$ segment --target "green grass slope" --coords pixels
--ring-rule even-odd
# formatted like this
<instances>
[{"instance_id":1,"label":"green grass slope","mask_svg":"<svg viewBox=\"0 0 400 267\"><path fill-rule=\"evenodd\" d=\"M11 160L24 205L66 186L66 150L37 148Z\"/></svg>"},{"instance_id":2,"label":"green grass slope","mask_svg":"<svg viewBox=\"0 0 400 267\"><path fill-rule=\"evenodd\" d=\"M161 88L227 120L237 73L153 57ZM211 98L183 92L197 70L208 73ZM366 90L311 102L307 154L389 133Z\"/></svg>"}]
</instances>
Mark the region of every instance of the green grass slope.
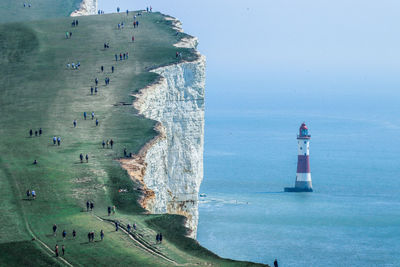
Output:
<instances>
[{"instance_id":1,"label":"green grass slope","mask_svg":"<svg viewBox=\"0 0 400 267\"><path fill-rule=\"evenodd\" d=\"M28 262L33 266L58 265L91 266L108 265L163 266L177 264L226 266L245 266L254 264L222 259L202 247L195 241L184 236L183 217L174 215L146 215L136 200L141 192L115 159L123 156L123 147L134 154L157 133L153 129L155 122L138 116L130 104L135 99L130 95L157 79L157 75L146 70L150 67L175 63L175 51L181 51L185 61L197 58L192 50L172 46L185 34L176 35L169 22L159 12L139 17L140 24L139 29L132 29L133 15L119 14L79 17L79 27L71 28L71 18L51 19L43 21L1 24L0 29L0 136L0 205L2 215L0 219L0 265L21 266ZM134 235L141 245L121 231L116 232L112 224L97 217L120 221L124 225L135 222L139 228ZM62 259L54 257L53 249L56 244L65 246L67 254ZM113 138L115 144L113 149L102 149L101 141ZM129 59L116 62L113 55L129 51ZM95 76L99 79L98 95L90 95L90 87L94 85ZM27 189L36 190L37 200L30 200L24 195ZM44 131L40 137L29 137L29 129L37 130L41 127ZM162 245L155 244L155 236L158 231L163 231L164 240ZM117 205L117 214L108 217L106 208L111 205ZM96 204L93 212L86 212L85 204L88 199ZM80 61L80 70L67 69L66 64ZM96 242L88 242L86 234L90 231L96 232ZM90 158L88 163L80 163L79 153L88 154ZM60 147L52 144L52 136L60 136L62 140ZM58 232L56 238L52 233L52 224L58 224ZM92 110L100 123L98 127L90 117ZM105 241L99 241L99 233L101 229L105 231ZM126 25L124 30L117 30L117 24L124 21ZM65 39L65 31L72 31L72 39ZM111 81L108 86L104 85L104 77L109 77ZM110 42L110 49L103 49L103 42ZM60 236L64 228L68 234L65 240ZM74 240L71 235L74 228L78 234ZM89 119L83 120L83 112L87 112ZM135 43L131 42L131 35L135 35ZM104 73L99 70L102 64L105 69ZM111 74L111 66L115 66L115 72ZM123 193L119 193L118 189L128 189ZM77 128L71 123L77 119ZM173 261L165 260L160 254ZM32 164L36 158L38 165Z\"/></svg>"},{"instance_id":2,"label":"green grass slope","mask_svg":"<svg viewBox=\"0 0 400 267\"><path fill-rule=\"evenodd\" d=\"M81 0L34 0L36 1L28 0L23 0L19 1L13 0L0 0L0 23L11 22L24 21L28 21L49 18L65 17L70 15L73 11L79 8ZM23 3L26 3L26 7L24 7ZM31 7L27 6L31 3Z\"/></svg>"}]
</instances>

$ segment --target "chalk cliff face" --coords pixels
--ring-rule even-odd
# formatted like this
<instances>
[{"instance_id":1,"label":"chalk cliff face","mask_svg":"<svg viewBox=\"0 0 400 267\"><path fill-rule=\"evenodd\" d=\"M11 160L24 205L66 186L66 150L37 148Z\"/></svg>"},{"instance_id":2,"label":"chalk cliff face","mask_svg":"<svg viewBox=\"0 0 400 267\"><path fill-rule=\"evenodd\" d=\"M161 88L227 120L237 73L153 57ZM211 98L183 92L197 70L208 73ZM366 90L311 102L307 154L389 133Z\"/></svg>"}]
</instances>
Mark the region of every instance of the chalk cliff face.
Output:
<instances>
[{"instance_id":1,"label":"chalk cliff face","mask_svg":"<svg viewBox=\"0 0 400 267\"><path fill-rule=\"evenodd\" d=\"M205 57L198 53L198 59L192 62L182 62L152 70L160 75L160 79L155 83L141 90L136 96L134 106L143 116L158 121L156 128L160 134L146 145L134 158L121 161L122 166L127 169L132 178L140 181L143 185L144 195L140 202L143 206L152 213L167 213L183 215L187 217L187 227L192 230L189 236L196 238L198 215L198 195L203 176L204 115L205 62ZM186 38L176 45L197 46L197 39Z\"/></svg>"},{"instance_id":2,"label":"chalk cliff face","mask_svg":"<svg viewBox=\"0 0 400 267\"><path fill-rule=\"evenodd\" d=\"M92 15L97 14L97 4L98 4L97 0L83 0L80 5L80 7L79 9L72 12L70 16L75 17L73 16L77 16Z\"/></svg>"}]
</instances>

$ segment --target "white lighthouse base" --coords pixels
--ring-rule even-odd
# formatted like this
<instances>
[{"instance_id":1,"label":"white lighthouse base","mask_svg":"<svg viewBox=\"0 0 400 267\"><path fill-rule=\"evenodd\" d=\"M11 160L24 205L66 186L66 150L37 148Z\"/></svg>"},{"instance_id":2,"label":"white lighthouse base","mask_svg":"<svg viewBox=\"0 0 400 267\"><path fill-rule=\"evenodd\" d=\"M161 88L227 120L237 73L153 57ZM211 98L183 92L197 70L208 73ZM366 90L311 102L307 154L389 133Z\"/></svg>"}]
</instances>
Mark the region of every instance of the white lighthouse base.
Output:
<instances>
[{"instance_id":1,"label":"white lighthouse base","mask_svg":"<svg viewBox=\"0 0 400 267\"><path fill-rule=\"evenodd\" d=\"M286 192L313 192L312 185L311 181L296 181L295 183L295 187L285 187L284 190Z\"/></svg>"}]
</instances>

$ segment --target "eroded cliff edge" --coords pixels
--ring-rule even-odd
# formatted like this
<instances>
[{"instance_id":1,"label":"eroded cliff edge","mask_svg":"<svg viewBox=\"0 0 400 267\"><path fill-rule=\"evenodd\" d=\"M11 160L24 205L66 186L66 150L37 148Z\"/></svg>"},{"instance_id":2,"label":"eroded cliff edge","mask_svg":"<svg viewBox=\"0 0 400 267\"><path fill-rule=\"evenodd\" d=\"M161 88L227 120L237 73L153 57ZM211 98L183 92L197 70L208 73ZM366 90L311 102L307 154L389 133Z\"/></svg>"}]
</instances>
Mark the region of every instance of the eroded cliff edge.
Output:
<instances>
[{"instance_id":1,"label":"eroded cliff edge","mask_svg":"<svg viewBox=\"0 0 400 267\"><path fill-rule=\"evenodd\" d=\"M80 5L79 9L76 10L69 15L73 17L75 16L79 16L92 15L97 14L97 10L98 2L97 0L83 0Z\"/></svg>"},{"instance_id":2,"label":"eroded cliff edge","mask_svg":"<svg viewBox=\"0 0 400 267\"><path fill-rule=\"evenodd\" d=\"M151 70L161 76L157 82L142 89L135 95L136 99L133 105L142 115L158 122L156 128L158 136L145 145L138 154L131 159L121 159L121 164L128 172L132 178L142 183L144 194L140 202L143 207L152 213L167 213L184 215L187 219L186 225L191 231L189 236L195 238L197 233L198 213L198 195L203 176L204 117L205 69L205 57L197 52L197 59L193 61L185 61ZM197 37L185 37L176 46L193 48L197 47ZM180 30L180 23L176 21L175 25Z\"/></svg>"}]
</instances>

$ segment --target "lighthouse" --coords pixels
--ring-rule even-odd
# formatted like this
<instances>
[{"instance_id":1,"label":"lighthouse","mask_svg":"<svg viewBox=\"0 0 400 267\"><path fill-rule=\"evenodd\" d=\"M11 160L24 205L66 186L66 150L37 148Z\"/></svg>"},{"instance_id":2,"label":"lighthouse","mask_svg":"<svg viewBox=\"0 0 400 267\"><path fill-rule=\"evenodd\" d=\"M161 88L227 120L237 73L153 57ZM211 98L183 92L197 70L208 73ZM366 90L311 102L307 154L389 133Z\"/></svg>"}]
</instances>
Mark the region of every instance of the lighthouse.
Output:
<instances>
[{"instance_id":1,"label":"lighthouse","mask_svg":"<svg viewBox=\"0 0 400 267\"><path fill-rule=\"evenodd\" d=\"M312 187L312 183L310 170L309 155L309 144L311 136L308 132L308 128L305 123L302 123L299 129L299 135L297 136L298 146L298 152L297 171L296 176L295 187L285 188L285 192L311 192L313 191Z\"/></svg>"}]
</instances>

